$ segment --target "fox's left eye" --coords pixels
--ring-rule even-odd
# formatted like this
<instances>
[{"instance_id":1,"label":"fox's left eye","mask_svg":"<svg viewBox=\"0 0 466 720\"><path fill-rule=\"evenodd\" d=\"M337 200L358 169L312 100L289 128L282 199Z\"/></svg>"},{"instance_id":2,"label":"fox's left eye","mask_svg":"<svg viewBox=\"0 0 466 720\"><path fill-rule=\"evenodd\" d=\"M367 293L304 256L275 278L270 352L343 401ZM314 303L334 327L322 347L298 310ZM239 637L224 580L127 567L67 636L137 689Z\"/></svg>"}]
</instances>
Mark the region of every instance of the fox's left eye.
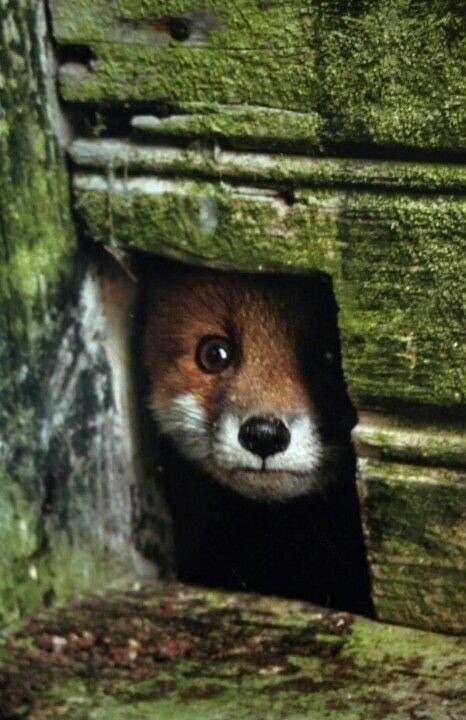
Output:
<instances>
[{"instance_id":1,"label":"fox's left eye","mask_svg":"<svg viewBox=\"0 0 466 720\"><path fill-rule=\"evenodd\" d=\"M204 336L199 342L196 351L196 361L199 367L203 372L212 374L221 372L227 368L230 364L233 356L231 344L227 339L219 336Z\"/></svg>"}]
</instances>

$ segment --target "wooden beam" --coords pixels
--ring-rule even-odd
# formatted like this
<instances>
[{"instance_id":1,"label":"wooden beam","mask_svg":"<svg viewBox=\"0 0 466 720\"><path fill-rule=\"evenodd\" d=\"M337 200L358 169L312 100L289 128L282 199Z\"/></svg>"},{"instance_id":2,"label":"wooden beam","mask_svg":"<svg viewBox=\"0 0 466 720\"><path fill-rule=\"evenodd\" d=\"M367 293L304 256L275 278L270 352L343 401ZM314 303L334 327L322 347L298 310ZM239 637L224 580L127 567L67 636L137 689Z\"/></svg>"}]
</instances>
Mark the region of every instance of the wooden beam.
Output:
<instances>
[{"instance_id":1,"label":"wooden beam","mask_svg":"<svg viewBox=\"0 0 466 720\"><path fill-rule=\"evenodd\" d=\"M370 152L447 152L459 156L465 149L463 104L465 75L464 16L455 0L436 0L413 10L404 0L382 0L376 3L325 3L302 0L281 3L258 0L215 0L207 9L188 0L159 0L156 5L132 0L109 4L106 0L52 0L51 7L56 42L62 49L59 79L62 96L68 102L106 106L121 103L153 104L199 115L187 122L212 131L216 123L225 137L261 141L261 137L311 152L333 151L342 147ZM238 115L221 112L215 117L216 107L233 108L243 105L243 130L239 132ZM275 115L267 109L297 113L295 117Z\"/></svg>"}]
</instances>

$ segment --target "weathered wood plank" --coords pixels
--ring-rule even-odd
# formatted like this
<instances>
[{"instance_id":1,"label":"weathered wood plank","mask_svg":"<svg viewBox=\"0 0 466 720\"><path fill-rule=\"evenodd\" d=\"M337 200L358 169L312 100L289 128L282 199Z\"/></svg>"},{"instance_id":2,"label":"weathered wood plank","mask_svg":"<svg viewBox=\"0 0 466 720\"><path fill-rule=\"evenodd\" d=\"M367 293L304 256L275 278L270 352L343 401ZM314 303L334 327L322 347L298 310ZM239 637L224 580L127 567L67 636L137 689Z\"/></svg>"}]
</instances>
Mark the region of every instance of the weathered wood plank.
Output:
<instances>
[{"instance_id":1,"label":"weathered wood plank","mask_svg":"<svg viewBox=\"0 0 466 720\"><path fill-rule=\"evenodd\" d=\"M239 180L249 183L285 184L292 187L352 187L372 189L394 189L402 191L436 191L466 194L466 167L460 164L390 161L377 161L336 158L314 158L307 156L265 153L229 151L219 148L181 148L174 145L160 145L121 139L98 139L78 138L69 146L69 154L75 164L81 168L96 169L105 172L113 171L128 175L140 172L221 180ZM175 117L157 121L161 136L165 135L166 126L174 128L172 141L177 139Z\"/></svg>"},{"instance_id":2,"label":"weathered wood plank","mask_svg":"<svg viewBox=\"0 0 466 720\"><path fill-rule=\"evenodd\" d=\"M51 117L53 108L46 93L47 48L44 42L45 15L42 3L7 1L0 4L0 386L0 623L39 603L79 577L79 565L86 551L72 563L67 542L57 549L64 568L61 581L55 582L53 559L46 553L56 540L41 509L47 495L44 456L47 450L42 446L40 434L44 398L43 383L47 381L52 357L58 345L70 299L74 242L64 161L52 136Z\"/></svg>"},{"instance_id":3,"label":"weathered wood plank","mask_svg":"<svg viewBox=\"0 0 466 720\"><path fill-rule=\"evenodd\" d=\"M321 142L319 136L322 124L318 113L302 112L250 105L236 106L208 105L204 103L177 103L177 109L185 114L177 114L162 118L151 116L138 115L131 119L131 126L135 134L145 140L165 139L170 138L176 142L206 141L210 144L226 144L230 147L262 149L270 151L276 148L297 152L319 150Z\"/></svg>"},{"instance_id":4,"label":"weathered wood plank","mask_svg":"<svg viewBox=\"0 0 466 720\"><path fill-rule=\"evenodd\" d=\"M44 4L33 0L7 0L0 4L0 473L0 626L73 590L88 588L118 574L135 551L131 543L132 522L140 520L127 406L131 390L125 385L124 334L116 316L125 310L121 295L109 321L111 288L108 276L105 282L94 273L85 274L84 261L78 251L70 204L69 181L64 155L57 142L58 110L51 77L52 62ZM159 530L152 505L153 534ZM135 505L130 506L130 486Z\"/></svg>"},{"instance_id":5,"label":"weathered wood plank","mask_svg":"<svg viewBox=\"0 0 466 720\"><path fill-rule=\"evenodd\" d=\"M308 151L326 150L344 145L412 150L446 150L459 154L465 147L464 95L465 87L464 16L455 0L437 0L414 8L403 0L381 0L376 3L328 3L295 1L283 3L216 0L207 9L194 7L189 0L167 0L143 4L130 0L110 4L104 0L80 0L71 4L65 0L54 0L51 4L56 40L65 47L70 46L60 70L60 89L66 101L107 104L118 102L167 103L198 115L188 122L194 134L200 131L236 139L254 140L258 122L253 111L244 118L244 129L238 132L238 116L228 114L228 106L256 106L264 124L260 135L290 145L303 143ZM268 114L261 107L307 114L307 118L296 117L286 129L287 116ZM73 54L73 46L87 51Z\"/></svg>"},{"instance_id":6,"label":"weathered wood plank","mask_svg":"<svg viewBox=\"0 0 466 720\"><path fill-rule=\"evenodd\" d=\"M254 269L277 268L307 271L312 267L332 274L339 305L346 378L360 408L390 406L397 402L450 406L462 405L464 389L464 338L461 299L465 264L463 228L466 206L464 199L451 196L415 196L358 191L296 190L291 198L279 190L239 185L221 184L147 176L122 178L78 173L74 180L77 209L95 241L167 254L221 266Z\"/></svg>"},{"instance_id":7,"label":"weathered wood plank","mask_svg":"<svg viewBox=\"0 0 466 720\"><path fill-rule=\"evenodd\" d=\"M399 464L360 458L358 482L369 563L372 579L373 599L377 616L385 621L425 628L460 633L466 631L464 608L466 604L466 476L464 472Z\"/></svg>"},{"instance_id":8,"label":"weathered wood plank","mask_svg":"<svg viewBox=\"0 0 466 720\"><path fill-rule=\"evenodd\" d=\"M360 413L358 426L353 430L353 439L359 455L387 461L415 464L421 466L451 468L466 468L466 434L463 427L452 423L448 424L436 425L411 417L410 421L368 413Z\"/></svg>"},{"instance_id":9,"label":"weathered wood plank","mask_svg":"<svg viewBox=\"0 0 466 720\"><path fill-rule=\"evenodd\" d=\"M369 717L396 720L418 717L433 720L462 720L466 701L466 647L463 639L382 625L342 613L331 612L300 603L176 587L147 587L134 591L108 593L36 618L0 648L0 683L3 689L0 707L10 717L33 717L38 720L66 717L72 720L119 720L168 717L174 720L235 720L324 718L328 720L364 720Z\"/></svg>"},{"instance_id":10,"label":"weathered wood plank","mask_svg":"<svg viewBox=\"0 0 466 720\"><path fill-rule=\"evenodd\" d=\"M376 615L381 620L452 632L466 632L464 608L466 600L466 473L466 436L461 427L446 424L436 426L416 418L409 420L362 412L358 426L352 432L359 459L359 491Z\"/></svg>"}]
</instances>

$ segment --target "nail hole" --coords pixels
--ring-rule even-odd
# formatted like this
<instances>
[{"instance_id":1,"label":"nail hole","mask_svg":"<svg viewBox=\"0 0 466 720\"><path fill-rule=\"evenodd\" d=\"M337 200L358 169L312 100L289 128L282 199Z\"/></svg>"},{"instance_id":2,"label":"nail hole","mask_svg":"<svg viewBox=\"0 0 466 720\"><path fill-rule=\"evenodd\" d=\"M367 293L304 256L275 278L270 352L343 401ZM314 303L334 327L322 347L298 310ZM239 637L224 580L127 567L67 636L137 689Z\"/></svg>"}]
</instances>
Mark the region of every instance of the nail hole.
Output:
<instances>
[{"instance_id":1,"label":"nail hole","mask_svg":"<svg viewBox=\"0 0 466 720\"><path fill-rule=\"evenodd\" d=\"M191 23L188 19L179 17L171 18L170 17L168 25L170 36L174 39L178 41L184 41L189 38L192 28Z\"/></svg>"}]
</instances>

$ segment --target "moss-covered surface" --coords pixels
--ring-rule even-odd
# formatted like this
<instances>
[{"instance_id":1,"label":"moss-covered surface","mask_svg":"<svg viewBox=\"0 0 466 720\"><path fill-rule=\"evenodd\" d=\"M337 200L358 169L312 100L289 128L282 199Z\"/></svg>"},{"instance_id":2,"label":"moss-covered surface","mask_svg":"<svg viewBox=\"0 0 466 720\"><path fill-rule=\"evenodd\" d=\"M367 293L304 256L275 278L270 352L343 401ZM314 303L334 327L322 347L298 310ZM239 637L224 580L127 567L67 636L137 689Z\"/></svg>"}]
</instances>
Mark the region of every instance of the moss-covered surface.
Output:
<instances>
[{"instance_id":1,"label":"moss-covered surface","mask_svg":"<svg viewBox=\"0 0 466 720\"><path fill-rule=\"evenodd\" d=\"M64 442L60 430L60 417L55 418L59 439L56 446L50 448L44 440L47 421L45 408L50 392L50 380L64 329L72 312L75 278L78 273L75 238L70 209L69 181L63 158L54 139L52 123L53 101L47 92L44 7L40 3L23 0L6 0L0 6L0 405L0 625L78 587L89 587L109 571L108 556L99 560L93 541L76 548L71 527L66 521L72 513L67 483L63 481L67 468L57 460ZM55 462L55 477L61 501L51 498L51 457ZM74 498L73 509L79 502Z\"/></svg>"},{"instance_id":2,"label":"moss-covered surface","mask_svg":"<svg viewBox=\"0 0 466 720\"><path fill-rule=\"evenodd\" d=\"M306 9L297 12L292 4L273 4L264 9L258 1L233 3L221 2L211 3L208 8L194 6L189 2L167 0L154 6L144 3L118 2L111 8L102 0L98 3L80 2L71 7L65 2L52 2L55 34L60 42L89 46L97 61L78 79L64 67L60 83L63 94L67 99L107 101L141 100L146 101L163 100L185 102L222 102L228 104L251 104L260 106L301 110L305 104L298 99L309 95L309 77L306 67L314 64L314 52L306 42L306 36L315 20ZM194 38L184 43L172 39L165 19L181 17L191 11ZM211 15L212 20L202 18L204 9ZM212 32L203 32L204 25L214 27ZM131 63L131 81L126 75ZM289 83L290 71L293 75L293 86Z\"/></svg>"},{"instance_id":3,"label":"moss-covered surface","mask_svg":"<svg viewBox=\"0 0 466 720\"><path fill-rule=\"evenodd\" d=\"M230 104L247 104L296 110L311 110L303 99L309 96L310 77L306 67L314 64L314 52L306 43L306 33L313 20L305 11L302 18L291 5L273 4L266 13L258 7L259 3L242 2L238 4L218 3L211 13L224 27L211 33L201 47L183 46L183 42L172 41L168 32L158 32L158 22L169 16L178 17L193 6L191 2L158 4L155 17L153 8L138 3L136 7L120 2L111 9L102 1L99 8L86 2L77 3L71 13L65 3L56 4L56 39L88 46L96 60L76 75L73 67L65 65L60 75L60 85L63 96L67 100L108 102L127 101L216 102ZM69 26L62 31L60 18L65 15ZM289 81L291 72L293 76L293 86Z\"/></svg>"},{"instance_id":4,"label":"moss-covered surface","mask_svg":"<svg viewBox=\"0 0 466 720\"><path fill-rule=\"evenodd\" d=\"M373 598L377 617L387 621L453 632L466 632L464 608L466 604L466 480L464 472L383 462L371 459L359 459L359 488L369 564L372 577Z\"/></svg>"},{"instance_id":5,"label":"moss-covered surface","mask_svg":"<svg viewBox=\"0 0 466 720\"><path fill-rule=\"evenodd\" d=\"M59 43L88 47L91 59L80 65L65 63L60 74L61 93L68 100L83 102L166 102L189 109L188 103L255 106L309 113L308 140L301 124L290 123L290 139L303 140L310 151L348 145L460 152L465 146L466 130L462 108L465 88L464 15L456 0L438 0L424 4L410 0L400 0L276 3L218 0L197 7L189 0L165 0L156 4L122 0L109 6L104 0L80 0L71 4L65 0L52 1L55 35ZM238 116L221 116L221 135L238 137ZM270 137L287 140L271 115L264 123ZM252 138L255 120L251 116L243 136ZM186 29L183 39L177 39L176 25L180 20ZM208 124L215 135L211 119L193 121L196 126Z\"/></svg>"},{"instance_id":6,"label":"moss-covered surface","mask_svg":"<svg viewBox=\"0 0 466 720\"><path fill-rule=\"evenodd\" d=\"M466 168L459 164L349 159L335 158L314 158L294 155L230 151L197 145L185 148L160 144L166 125L174 129L170 140L175 141L184 135L175 130L184 118L171 118L161 121L151 116L136 116L134 121L145 142L122 139L98 139L78 138L70 146L69 153L74 163L83 168L96 168L102 171L110 170L127 175L139 172L170 176L220 180L259 184L286 186L292 189L297 187L391 189L409 192L419 191L449 193L466 193ZM156 144L149 144L147 140L153 140ZM147 129L142 134L142 125Z\"/></svg>"},{"instance_id":7,"label":"moss-covered surface","mask_svg":"<svg viewBox=\"0 0 466 720\"><path fill-rule=\"evenodd\" d=\"M40 512L32 502L26 500L20 482L23 478L19 476L12 480L3 475L0 487L0 546L2 550L0 557L0 629L44 605L65 597L77 589L90 590L121 573L122 569L115 557L103 553L96 542L82 540L78 546L73 541L70 530L53 528L53 520L49 527L41 521Z\"/></svg>"},{"instance_id":8,"label":"moss-covered surface","mask_svg":"<svg viewBox=\"0 0 466 720\"><path fill-rule=\"evenodd\" d=\"M466 206L463 199L447 195L429 196L356 191L296 190L291 198L281 191L231 185L169 180L153 177L131 177L124 179L78 174L75 178L77 208L94 240L152 252L160 252L214 265L255 270L277 268L301 271L317 269L331 274L340 306L340 318L346 377L359 406L390 406L398 402L456 406L463 402L464 383L464 341L462 312L460 301L465 260L462 231Z\"/></svg>"},{"instance_id":9,"label":"moss-covered surface","mask_svg":"<svg viewBox=\"0 0 466 720\"><path fill-rule=\"evenodd\" d=\"M353 438L358 454L365 457L372 457L383 460L414 464L418 465L448 468L466 468L466 438L462 429L449 425L436 425L420 423L416 426L411 420L409 426L406 421L398 422L382 417L374 423L373 418L360 421L353 432Z\"/></svg>"},{"instance_id":10,"label":"moss-covered surface","mask_svg":"<svg viewBox=\"0 0 466 720\"><path fill-rule=\"evenodd\" d=\"M334 2L319 3L324 9L320 16L319 32L320 50L323 58L320 62L321 108L330 107L328 127L334 141L362 140L383 146L394 143L411 148L448 148L457 152L465 147L466 125L461 100L465 92L465 53L464 14L456 1L441 0L425 3L408 0L388 0L353 2L342 1L346 12L335 12Z\"/></svg>"},{"instance_id":11,"label":"moss-covered surface","mask_svg":"<svg viewBox=\"0 0 466 720\"><path fill-rule=\"evenodd\" d=\"M381 625L343 613L337 613L294 602L196 590L178 586L155 589L147 586L138 591L115 592L77 602L32 619L21 631L8 638L0 650L0 706L7 717L37 720L64 717L74 720L119 720L151 718L230 720L246 718L342 720L428 718L432 720L461 720L466 706L466 645L462 639Z\"/></svg>"},{"instance_id":12,"label":"moss-covered surface","mask_svg":"<svg viewBox=\"0 0 466 720\"><path fill-rule=\"evenodd\" d=\"M277 147L283 150L303 150L320 149L321 120L317 113L304 113L261 107L240 106L236 107L209 106L193 103L182 106L187 114L170 116L162 120L145 116L138 116L133 119L131 124L137 134L153 138L172 138L178 141L191 141L195 139L207 140L209 144L213 142L227 140L230 146L261 148L269 151Z\"/></svg>"}]
</instances>

